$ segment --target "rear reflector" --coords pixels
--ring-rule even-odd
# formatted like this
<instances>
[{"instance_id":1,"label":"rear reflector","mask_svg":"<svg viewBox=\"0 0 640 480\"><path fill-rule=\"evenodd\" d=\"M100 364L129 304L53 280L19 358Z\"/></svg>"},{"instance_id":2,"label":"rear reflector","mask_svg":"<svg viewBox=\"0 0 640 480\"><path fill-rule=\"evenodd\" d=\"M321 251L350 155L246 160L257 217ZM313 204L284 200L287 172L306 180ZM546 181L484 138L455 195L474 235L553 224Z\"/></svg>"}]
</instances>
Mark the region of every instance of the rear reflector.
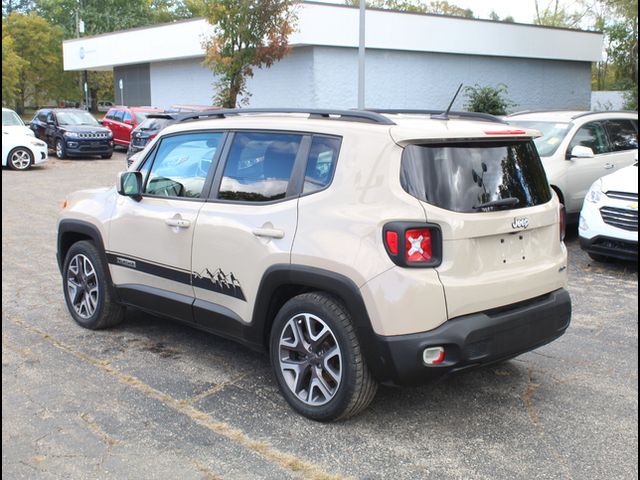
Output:
<instances>
[{"instance_id":1,"label":"rear reflector","mask_svg":"<svg viewBox=\"0 0 640 480\"><path fill-rule=\"evenodd\" d=\"M527 132L523 130L501 130L499 131L484 131L485 134L490 135L526 135Z\"/></svg>"},{"instance_id":2,"label":"rear reflector","mask_svg":"<svg viewBox=\"0 0 640 480\"><path fill-rule=\"evenodd\" d=\"M444 361L445 357L445 352L444 347L432 347L428 348L423 351L423 362L427 365L436 365L440 364Z\"/></svg>"},{"instance_id":3,"label":"rear reflector","mask_svg":"<svg viewBox=\"0 0 640 480\"><path fill-rule=\"evenodd\" d=\"M398 255L398 233L394 231L387 231L385 234L385 239L387 247L389 251L392 255Z\"/></svg>"},{"instance_id":4,"label":"rear reflector","mask_svg":"<svg viewBox=\"0 0 640 480\"><path fill-rule=\"evenodd\" d=\"M430 261L433 256L431 240L431 230L427 228L421 229L410 229L405 231L405 259L407 263L425 263Z\"/></svg>"}]
</instances>

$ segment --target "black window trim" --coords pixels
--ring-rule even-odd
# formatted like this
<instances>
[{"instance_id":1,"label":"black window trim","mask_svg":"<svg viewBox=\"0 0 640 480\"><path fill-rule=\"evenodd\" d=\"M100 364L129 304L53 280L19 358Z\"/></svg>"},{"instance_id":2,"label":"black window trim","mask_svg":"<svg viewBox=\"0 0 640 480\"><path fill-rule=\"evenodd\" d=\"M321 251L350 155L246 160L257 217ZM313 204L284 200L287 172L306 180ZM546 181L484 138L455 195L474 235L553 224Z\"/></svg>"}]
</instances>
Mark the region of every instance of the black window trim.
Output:
<instances>
[{"instance_id":1,"label":"black window trim","mask_svg":"<svg viewBox=\"0 0 640 480\"><path fill-rule=\"evenodd\" d=\"M159 147L166 138L171 138L177 136L205 133L222 134L220 143L212 160L212 164L208 172L202 189L201 196L196 198L170 196L154 195L146 193L142 193L142 198L163 199L206 203L214 177L214 172L216 172L221 159L223 150L227 147L229 132L225 130L196 130L192 131L185 131L172 133L164 136L154 145L154 147L138 166L137 172L148 162L152 162L149 166L149 174L155 162ZM148 175L143 181L142 191L145 191L148 180Z\"/></svg>"},{"instance_id":2,"label":"black window trim","mask_svg":"<svg viewBox=\"0 0 640 480\"><path fill-rule=\"evenodd\" d=\"M335 175L343 141L343 136L305 131L261 129L207 129L184 131L163 135L143 159L137 168L137 172L141 170L147 162L151 162L149 168L151 172L159 146L165 138L180 135L199 133L224 133L223 138L214 158L202 191L202 195L198 198L170 197L142 194L143 198L158 198L211 203L222 203L242 205L271 205L316 194L328 189L332 185ZM295 160L285 198L264 202L229 200L217 198L225 167L228 159L228 155L236 133L270 133L286 135L299 135L303 137ZM323 188L309 192L303 193L305 177L312 142L315 137L334 139L339 141L335 163L331 176L328 182ZM143 178L143 191L146 186L147 178Z\"/></svg>"}]
</instances>

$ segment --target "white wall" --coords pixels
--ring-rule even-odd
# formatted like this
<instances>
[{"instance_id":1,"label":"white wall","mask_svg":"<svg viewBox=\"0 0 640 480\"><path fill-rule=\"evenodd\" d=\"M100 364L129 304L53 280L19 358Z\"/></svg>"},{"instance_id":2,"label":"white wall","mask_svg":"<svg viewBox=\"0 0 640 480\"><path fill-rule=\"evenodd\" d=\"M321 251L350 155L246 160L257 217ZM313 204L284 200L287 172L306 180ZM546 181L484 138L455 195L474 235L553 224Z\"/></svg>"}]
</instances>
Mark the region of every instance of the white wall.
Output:
<instances>
[{"instance_id":1,"label":"white wall","mask_svg":"<svg viewBox=\"0 0 640 480\"><path fill-rule=\"evenodd\" d=\"M594 91L591 95L591 109L599 111L606 110L623 110L625 102L625 91Z\"/></svg>"}]
</instances>

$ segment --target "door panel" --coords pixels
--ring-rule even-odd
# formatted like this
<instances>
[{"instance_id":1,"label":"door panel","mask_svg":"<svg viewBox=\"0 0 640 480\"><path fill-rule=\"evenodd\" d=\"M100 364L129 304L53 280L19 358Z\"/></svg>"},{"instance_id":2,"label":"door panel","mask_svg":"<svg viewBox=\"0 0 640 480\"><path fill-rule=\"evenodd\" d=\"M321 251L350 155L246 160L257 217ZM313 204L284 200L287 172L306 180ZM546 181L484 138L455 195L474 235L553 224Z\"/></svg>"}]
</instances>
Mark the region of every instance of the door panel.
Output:
<instances>
[{"instance_id":1,"label":"door panel","mask_svg":"<svg viewBox=\"0 0 640 480\"><path fill-rule=\"evenodd\" d=\"M204 205L198 217L193 247L194 290L197 299L217 304L229 309L243 322L250 323L260 282L264 273L271 265L290 262L290 255L297 224L297 197L301 183L294 180L302 177L301 167L308 153L310 138L294 134L241 132L234 135L226 163L217 176L218 180L214 184L215 200ZM202 323L215 321L204 314L195 321Z\"/></svg>"},{"instance_id":2,"label":"door panel","mask_svg":"<svg viewBox=\"0 0 640 480\"><path fill-rule=\"evenodd\" d=\"M191 250L197 217L204 202L204 197L212 178L218 153L224 134L219 132L201 132L168 136L161 140L150 168L146 163L143 167L146 176L143 199L138 202L124 195L118 198L114 215L109 228L108 255L113 280L116 285L130 284L164 290L193 298L191 258Z\"/></svg>"}]
</instances>

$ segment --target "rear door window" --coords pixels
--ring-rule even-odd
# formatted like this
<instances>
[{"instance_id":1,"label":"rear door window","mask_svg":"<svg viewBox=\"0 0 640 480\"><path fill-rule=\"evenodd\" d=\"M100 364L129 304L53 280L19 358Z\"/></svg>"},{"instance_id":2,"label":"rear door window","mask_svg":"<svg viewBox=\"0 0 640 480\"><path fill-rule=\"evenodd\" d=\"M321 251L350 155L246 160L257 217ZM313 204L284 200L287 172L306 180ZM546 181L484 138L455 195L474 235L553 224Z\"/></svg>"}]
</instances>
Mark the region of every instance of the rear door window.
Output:
<instances>
[{"instance_id":1,"label":"rear door window","mask_svg":"<svg viewBox=\"0 0 640 480\"><path fill-rule=\"evenodd\" d=\"M624 120L609 120L605 122L605 127L608 134L611 147L611 151L616 152L637 149L638 145L637 131L633 124L630 120Z\"/></svg>"},{"instance_id":2,"label":"rear door window","mask_svg":"<svg viewBox=\"0 0 640 480\"><path fill-rule=\"evenodd\" d=\"M503 209L513 209L524 208L549 202L552 197L546 176L533 141L501 141L481 142L414 145L407 146L403 153L401 167L401 184L408 193L428 203L447 210L464 213L473 213Z\"/></svg>"},{"instance_id":3,"label":"rear door window","mask_svg":"<svg viewBox=\"0 0 640 480\"><path fill-rule=\"evenodd\" d=\"M305 174L303 194L313 193L326 187L331 181L336 164L341 142L339 138L315 136L312 141Z\"/></svg>"},{"instance_id":4,"label":"rear door window","mask_svg":"<svg viewBox=\"0 0 640 480\"><path fill-rule=\"evenodd\" d=\"M218 194L218 199L251 202L264 202L285 199L294 164L303 136L294 134L239 132L235 134L225 167Z\"/></svg>"}]
</instances>

